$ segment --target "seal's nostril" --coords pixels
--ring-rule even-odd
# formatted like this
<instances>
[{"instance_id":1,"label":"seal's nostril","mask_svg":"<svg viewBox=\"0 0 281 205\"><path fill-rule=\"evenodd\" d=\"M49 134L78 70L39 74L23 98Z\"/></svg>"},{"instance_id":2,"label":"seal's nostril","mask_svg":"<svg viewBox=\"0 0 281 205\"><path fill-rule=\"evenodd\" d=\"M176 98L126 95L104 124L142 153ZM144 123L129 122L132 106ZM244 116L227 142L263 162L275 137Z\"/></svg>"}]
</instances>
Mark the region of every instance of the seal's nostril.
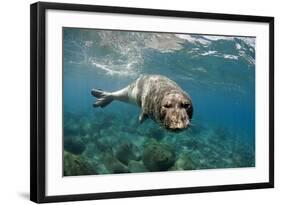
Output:
<instances>
[{"instance_id":1,"label":"seal's nostril","mask_svg":"<svg viewBox=\"0 0 281 205\"><path fill-rule=\"evenodd\" d=\"M172 116L171 119L174 123L177 119L176 118L176 117L177 116Z\"/></svg>"}]
</instances>

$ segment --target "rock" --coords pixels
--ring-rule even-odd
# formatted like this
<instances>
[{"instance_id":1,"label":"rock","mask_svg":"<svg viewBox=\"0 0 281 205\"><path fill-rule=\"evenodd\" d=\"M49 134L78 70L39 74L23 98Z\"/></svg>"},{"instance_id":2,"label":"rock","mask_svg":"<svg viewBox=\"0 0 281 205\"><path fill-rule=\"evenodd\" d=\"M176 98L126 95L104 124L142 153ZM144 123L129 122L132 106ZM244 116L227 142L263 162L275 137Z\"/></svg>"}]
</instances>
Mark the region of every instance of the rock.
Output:
<instances>
[{"instance_id":1,"label":"rock","mask_svg":"<svg viewBox=\"0 0 281 205\"><path fill-rule=\"evenodd\" d=\"M101 152L112 152L112 149L110 141L107 139L102 137L100 138L95 138L93 139L93 143L94 143L98 151L99 150Z\"/></svg>"},{"instance_id":2,"label":"rock","mask_svg":"<svg viewBox=\"0 0 281 205\"><path fill-rule=\"evenodd\" d=\"M190 156L186 153L181 153L179 157L178 158L175 163L173 171L174 170L194 170L196 168L195 165L195 164Z\"/></svg>"},{"instance_id":3,"label":"rock","mask_svg":"<svg viewBox=\"0 0 281 205\"><path fill-rule=\"evenodd\" d=\"M82 121L81 119L80 126L80 135L81 135L83 136L89 134L87 135L92 134L93 130L93 126L87 119L83 119Z\"/></svg>"},{"instance_id":4,"label":"rock","mask_svg":"<svg viewBox=\"0 0 281 205\"><path fill-rule=\"evenodd\" d=\"M121 162L126 165L128 165L128 162L131 160L139 160L140 158L140 153L137 147L133 144L129 142L125 142L118 146L118 147L115 153L116 158Z\"/></svg>"},{"instance_id":5,"label":"rock","mask_svg":"<svg viewBox=\"0 0 281 205\"><path fill-rule=\"evenodd\" d=\"M64 122L64 136L68 136L79 135L80 131L79 125L72 122L72 120L69 121L71 122Z\"/></svg>"},{"instance_id":6,"label":"rock","mask_svg":"<svg viewBox=\"0 0 281 205\"><path fill-rule=\"evenodd\" d=\"M160 140L164 138L165 134L165 133L162 128L157 127L157 128L155 127L153 127L149 129L148 136L157 140Z\"/></svg>"},{"instance_id":7,"label":"rock","mask_svg":"<svg viewBox=\"0 0 281 205\"><path fill-rule=\"evenodd\" d=\"M64 123L63 121L64 129L64 136L74 136L72 135L78 136L80 131L79 122L79 116L77 114L66 112L64 112Z\"/></svg>"},{"instance_id":8,"label":"rock","mask_svg":"<svg viewBox=\"0 0 281 205\"><path fill-rule=\"evenodd\" d=\"M111 154L113 153L105 153L103 159L103 160L105 166L109 172L110 173L128 173L129 171L128 167L123 164L117 159Z\"/></svg>"},{"instance_id":9,"label":"rock","mask_svg":"<svg viewBox=\"0 0 281 205\"><path fill-rule=\"evenodd\" d=\"M97 174L92 164L85 158L70 153L66 151L64 151L64 157L63 161L64 165L63 170L64 168L64 176L70 176L87 175L92 175Z\"/></svg>"},{"instance_id":10,"label":"rock","mask_svg":"<svg viewBox=\"0 0 281 205\"><path fill-rule=\"evenodd\" d=\"M129 163L128 167L130 172L133 173L142 172L146 172L148 171L144 165L142 161L138 161L133 160L129 161Z\"/></svg>"},{"instance_id":11,"label":"rock","mask_svg":"<svg viewBox=\"0 0 281 205\"><path fill-rule=\"evenodd\" d=\"M150 142L146 143L145 147L144 148L143 158L143 162L146 168L150 171L165 171L169 169L170 167L174 165L175 159L175 154L171 147L168 144L160 143L155 140L150 140Z\"/></svg>"},{"instance_id":12,"label":"rock","mask_svg":"<svg viewBox=\"0 0 281 205\"><path fill-rule=\"evenodd\" d=\"M73 154L79 155L79 154L83 153L86 148L85 144L83 142L80 137L72 136L64 136L64 150L69 152Z\"/></svg>"}]
</instances>

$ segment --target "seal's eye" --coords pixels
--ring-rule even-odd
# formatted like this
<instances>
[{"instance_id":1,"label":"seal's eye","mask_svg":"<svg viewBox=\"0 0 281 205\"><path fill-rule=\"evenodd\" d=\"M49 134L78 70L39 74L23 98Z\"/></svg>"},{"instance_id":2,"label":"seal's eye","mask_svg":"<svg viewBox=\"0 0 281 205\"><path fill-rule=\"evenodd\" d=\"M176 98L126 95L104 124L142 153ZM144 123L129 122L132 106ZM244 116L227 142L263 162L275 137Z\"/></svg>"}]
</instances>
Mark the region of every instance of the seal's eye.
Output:
<instances>
[{"instance_id":1,"label":"seal's eye","mask_svg":"<svg viewBox=\"0 0 281 205\"><path fill-rule=\"evenodd\" d=\"M165 103L164 108L171 108L172 106L172 104L166 104Z\"/></svg>"},{"instance_id":2,"label":"seal's eye","mask_svg":"<svg viewBox=\"0 0 281 205\"><path fill-rule=\"evenodd\" d=\"M182 107L186 109L190 109L191 107L191 105L187 103L184 103L183 102Z\"/></svg>"}]
</instances>

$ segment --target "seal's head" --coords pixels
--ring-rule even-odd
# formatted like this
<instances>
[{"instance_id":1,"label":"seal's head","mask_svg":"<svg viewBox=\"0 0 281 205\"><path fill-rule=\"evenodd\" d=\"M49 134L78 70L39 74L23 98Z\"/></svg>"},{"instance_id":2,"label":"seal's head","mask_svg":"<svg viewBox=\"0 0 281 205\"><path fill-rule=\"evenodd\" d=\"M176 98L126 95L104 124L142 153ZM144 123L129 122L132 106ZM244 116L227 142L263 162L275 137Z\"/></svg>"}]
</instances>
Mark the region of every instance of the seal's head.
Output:
<instances>
[{"instance_id":1,"label":"seal's head","mask_svg":"<svg viewBox=\"0 0 281 205\"><path fill-rule=\"evenodd\" d=\"M184 94L185 93L181 93L175 92L177 93L171 93L164 95L164 96L161 102L161 109L160 107L161 119L162 123L165 128L172 131L179 131L184 129L190 126L190 121L192 117L193 112L193 108L192 103L190 97Z\"/></svg>"}]
</instances>

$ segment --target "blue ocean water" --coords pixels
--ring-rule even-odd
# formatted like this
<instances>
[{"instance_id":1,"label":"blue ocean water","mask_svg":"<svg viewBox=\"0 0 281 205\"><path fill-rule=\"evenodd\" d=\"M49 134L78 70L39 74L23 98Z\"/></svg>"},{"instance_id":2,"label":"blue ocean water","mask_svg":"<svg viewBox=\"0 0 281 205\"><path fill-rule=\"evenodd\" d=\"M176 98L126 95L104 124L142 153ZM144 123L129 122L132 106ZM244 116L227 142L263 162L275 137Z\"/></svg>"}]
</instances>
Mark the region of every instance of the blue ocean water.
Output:
<instances>
[{"instance_id":1,"label":"blue ocean water","mask_svg":"<svg viewBox=\"0 0 281 205\"><path fill-rule=\"evenodd\" d=\"M192 34L178 34L87 29L69 28L63 28L63 88L64 98L63 102L64 116L64 175L102 174L159 171L251 167L255 166L255 37L220 36ZM116 101L104 108L93 108L92 104L95 100L90 91L94 88L110 91L116 91L128 85L142 74L161 74L174 81L191 96L194 110L191 128L179 133L170 133L151 120L147 120L142 124L138 124L139 107Z\"/></svg>"}]
</instances>

